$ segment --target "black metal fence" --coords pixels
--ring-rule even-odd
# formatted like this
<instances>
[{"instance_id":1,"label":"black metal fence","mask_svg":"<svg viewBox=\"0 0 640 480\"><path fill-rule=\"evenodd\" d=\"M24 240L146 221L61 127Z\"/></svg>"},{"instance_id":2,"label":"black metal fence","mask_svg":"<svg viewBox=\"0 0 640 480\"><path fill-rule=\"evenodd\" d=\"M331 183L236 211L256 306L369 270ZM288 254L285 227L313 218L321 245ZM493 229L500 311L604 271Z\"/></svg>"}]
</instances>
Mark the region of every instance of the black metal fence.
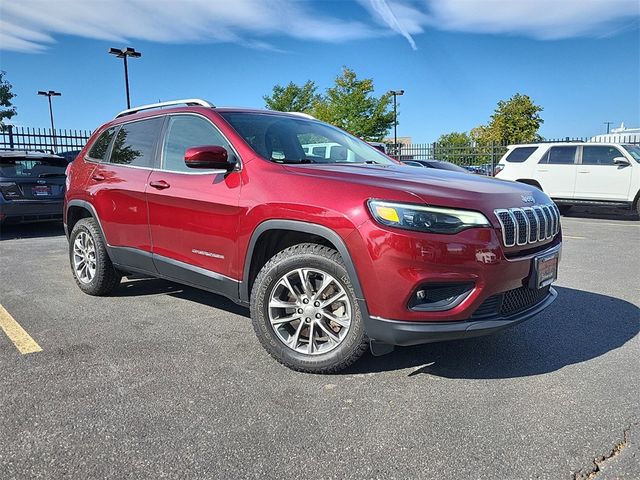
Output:
<instances>
[{"instance_id":1,"label":"black metal fence","mask_svg":"<svg viewBox=\"0 0 640 480\"><path fill-rule=\"evenodd\" d=\"M9 125L0 128L0 150L13 150L44 151L54 153L61 153L81 150L84 146L90 137L92 132L89 130L77 130L57 129L53 131L51 129L23 127Z\"/></svg>"}]
</instances>

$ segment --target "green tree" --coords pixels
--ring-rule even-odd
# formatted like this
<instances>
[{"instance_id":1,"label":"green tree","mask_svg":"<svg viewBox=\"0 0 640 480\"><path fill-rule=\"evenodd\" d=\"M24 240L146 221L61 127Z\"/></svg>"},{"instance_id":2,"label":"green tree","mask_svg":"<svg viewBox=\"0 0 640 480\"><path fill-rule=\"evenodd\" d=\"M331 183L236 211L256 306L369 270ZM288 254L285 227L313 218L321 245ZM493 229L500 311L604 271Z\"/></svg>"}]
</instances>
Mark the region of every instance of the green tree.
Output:
<instances>
[{"instance_id":1,"label":"green tree","mask_svg":"<svg viewBox=\"0 0 640 480\"><path fill-rule=\"evenodd\" d=\"M439 160L443 160L459 164L467 164L472 161L473 139L465 132L451 132L440 136L437 141L435 147L435 153L434 157Z\"/></svg>"},{"instance_id":2,"label":"green tree","mask_svg":"<svg viewBox=\"0 0 640 480\"><path fill-rule=\"evenodd\" d=\"M321 101L321 96L316 93L317 88L314 82L310 80L301 86L290 82L287 86L275 85L273 88L272 94L263 96L266 108L278 111L311 113L317 103Z\"/></svg>"},{"instance_id":3,"label":"green tree","mask_svg":"<svg viewBox=\"0 0 640 480\"><path fill-rule=\"evenodd\" d=\"M0 70L0 127L4 127L4 119L9 119L16 115L16 109L13 105L11 100L16 96L11 90L12 88L12 84L5 80L6 72Z\"/></svg>"},{"instance_id":4,"label":"green tree","mask_svg":"<svg viewBox=\"0 0 640 480\"><path fill-rule=\"evenodd\" d=\"M391 95L387 93L378 98L373 95L374 87L372 78L359 80L355 72L347 67L343 67L343 72L335 80L335 85L327 89L322 101L316 103L313 114L317 118L342 128L354 135L368 141L380 141L393 125L394 117L391 107Z\"/></svg>"},{"instance_id":5,"label":"green tree","mask_svg":"<svg viewBox=\"0 0 640 480\"><path fill-rule=\"evenodd\" d=\"M535 141L540 139L538 132L543 120L539 115L543 108L535 104L529 96L517 93L507 100L500 100L488 124L480 126L472 130L471 135L478 143L483 144L525 143Z\"/></svg>"}]
</instances>

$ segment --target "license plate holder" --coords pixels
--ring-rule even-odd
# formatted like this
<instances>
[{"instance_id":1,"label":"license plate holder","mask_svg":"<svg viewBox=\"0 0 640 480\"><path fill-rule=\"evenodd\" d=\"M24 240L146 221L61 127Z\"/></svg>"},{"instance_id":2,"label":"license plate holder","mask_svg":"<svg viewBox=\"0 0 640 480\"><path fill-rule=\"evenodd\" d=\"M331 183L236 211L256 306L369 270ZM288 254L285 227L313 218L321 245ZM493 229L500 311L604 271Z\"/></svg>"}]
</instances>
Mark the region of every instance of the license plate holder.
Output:
<instances>
[{"instance_id":1,"label":"license plate holder","mask_svg":"<svg viewBox=\"0 0 640 480\"><path fill-rule=\"evenodd\" d=\"M538 256L533 259L533 263L532 274L530 278L529 287L533 289L538 289L543 288L553 283L557 278L559 252L554 252L549 254Z\"/></svg>"},{"instance_id":2,"label":"license plate holder","mask_svg":"<svg viewBox=\"0 0 640 480\"><path fill-rule=\"evenodd\" d=\"M37 185L32 188L32 192L34 196L38 197L43 196L50 196L51 194L51 187L48 185Z\"/></svg>"}]
</instances>

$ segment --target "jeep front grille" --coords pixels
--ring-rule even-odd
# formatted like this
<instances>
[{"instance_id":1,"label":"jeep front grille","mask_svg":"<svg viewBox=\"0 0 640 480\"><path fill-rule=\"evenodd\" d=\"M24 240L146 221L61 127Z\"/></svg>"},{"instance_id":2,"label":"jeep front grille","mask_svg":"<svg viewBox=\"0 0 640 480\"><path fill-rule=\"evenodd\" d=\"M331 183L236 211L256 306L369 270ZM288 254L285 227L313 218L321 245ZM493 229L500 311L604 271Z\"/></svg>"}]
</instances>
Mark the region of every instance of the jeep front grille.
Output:
<instances>
[{"instance_id":1,"label":"jeep front grille","mask_svg":"<svg viewBox=\"0 0 640 480\"><path fill-rule=\"evenodd\" d=\"M497 209L494 212L499 221L502 231L503 242L505 247L519 246L536 243L553 237L559 232L560 226L560 214L556 204L550 204L528 207L504 209Z\"/></svg>"}]
</instances>

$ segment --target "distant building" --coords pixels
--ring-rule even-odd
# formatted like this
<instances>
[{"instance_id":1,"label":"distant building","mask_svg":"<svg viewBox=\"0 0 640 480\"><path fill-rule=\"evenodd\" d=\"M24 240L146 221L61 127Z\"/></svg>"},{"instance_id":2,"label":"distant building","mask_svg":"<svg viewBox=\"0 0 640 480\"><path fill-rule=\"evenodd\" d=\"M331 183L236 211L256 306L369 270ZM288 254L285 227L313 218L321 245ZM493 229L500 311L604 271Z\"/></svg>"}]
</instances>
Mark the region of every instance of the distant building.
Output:
<instances>
[{"instance_id":1,"label":"distant building","mask_svg":"<svg viewBox=\"0 0 640 480\"><path fill-rule=\"evenodd\" d=\"M397 137L398 143L398 144L405 145L411 145L412 143L412 138L410 137ZM394 143L394 139L395 138L392 137L388 138L383 138L382 142L389 145L393 145Z\"/></svg>"},{"instance_id":2,"label":"distant building","mask_svg":"<svg viewBox=\"0 0 640 480\"><path fill-rule=\"evenodd\" d=\"M640 128L626 128L623 122L619 128L611 129L610 133L593 136L589 141L594 142L626 143L640 143Z\"/></svg>"}]
</instances>

